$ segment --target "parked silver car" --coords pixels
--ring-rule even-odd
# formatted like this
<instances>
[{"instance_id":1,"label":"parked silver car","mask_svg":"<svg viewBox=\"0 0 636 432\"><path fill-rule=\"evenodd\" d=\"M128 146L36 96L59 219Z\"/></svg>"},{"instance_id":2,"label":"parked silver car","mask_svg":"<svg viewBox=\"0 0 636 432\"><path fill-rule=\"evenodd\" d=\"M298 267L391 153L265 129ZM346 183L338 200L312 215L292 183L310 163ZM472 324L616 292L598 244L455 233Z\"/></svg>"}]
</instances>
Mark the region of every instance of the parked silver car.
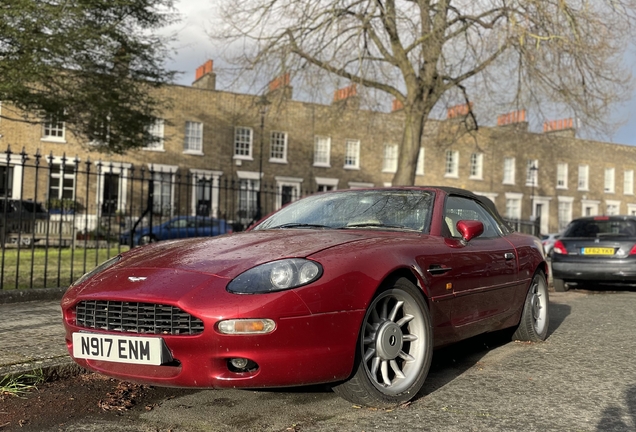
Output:
<instances>
[{"instance_id":1,"label":"parked silver car","mask_svg":"<svg viewBox=\"0 0 636 432\"><path fill-rule=\"evenodd\" d=\"M553 252L553 248L555 243L560 237L561 233L551 233L547 234L541 235L541 241L543 246L544 252L547 257L551 257Z\"/></svg>"},{"instance_id":2,"label":"parked silver car","mask_svg":"<svg viewBox=\"0 0 636 432\"><path fill-rule=\"evenodd\" d=\"M552 260L553 283L556 291L567 291L567 283L582 284L590 283L635 286L636 282L636 216L596 216L576 219L572 221L554 245Z\"/></svg>"}]
</instances>

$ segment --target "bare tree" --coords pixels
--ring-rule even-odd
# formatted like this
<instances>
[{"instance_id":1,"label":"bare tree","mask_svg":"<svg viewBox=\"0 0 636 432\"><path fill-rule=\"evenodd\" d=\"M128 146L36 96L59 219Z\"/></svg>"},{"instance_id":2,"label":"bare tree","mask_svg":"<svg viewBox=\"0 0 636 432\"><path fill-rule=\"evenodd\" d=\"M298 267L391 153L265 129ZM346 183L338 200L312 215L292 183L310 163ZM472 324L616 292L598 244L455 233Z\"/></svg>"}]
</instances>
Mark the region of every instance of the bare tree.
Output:
<instances>
[{"instance_id":1,"label":"bare tree","mask_svg":"<svg viewBox=\"0 0 636 432\"><path fill-rule=\"evenodd\" d=\"M632 35L636 0L227 0L222 7L222 25L216 26L212 37L223 39L226 46L237 47L239 41L241 55L235 56L244 71L271 71L273 66L295 74L321 71L388 94L403 105L405 122L398 167L392 184L414 184L417 158L424 128L433 111L447 98L466 103L483 97L484 89L496 90L487 96L509 105L526 108L548 105L568 110L597 131L610 125L607 107L630 96L631 77L622 59ZM467 115L474 117L471 108Z\"/></svg>"}]
</instances>

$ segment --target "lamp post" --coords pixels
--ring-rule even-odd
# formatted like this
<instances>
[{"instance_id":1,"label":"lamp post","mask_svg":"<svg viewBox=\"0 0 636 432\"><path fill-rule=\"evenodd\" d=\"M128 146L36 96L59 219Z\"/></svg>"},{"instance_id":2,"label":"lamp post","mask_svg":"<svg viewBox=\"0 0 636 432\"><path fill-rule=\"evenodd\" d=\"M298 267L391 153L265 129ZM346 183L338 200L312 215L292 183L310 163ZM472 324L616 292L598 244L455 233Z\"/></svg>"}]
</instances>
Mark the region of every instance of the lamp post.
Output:
<instances>
[{"instance_id":1,"label":"lamp post","mask_svg":"<svg viewBox=\"0 0 636 432\"><path fill-rule=\"evenodd\" d=\"M536 183L538 169L534 163L533 162L529 169L532 182L531 194L530 198L531 204L531 213L530 217L532 221L536 220L534 200L534 195Z\"/></svg>"},{"instance_id":2,"label":"lamp post","mask_svg":"<svg viewBox=\"0 0 636 432\"><path fill-rule=\"evenodd\" d=\"M259 164L259 188L257 196L257 209L255 219L257 221L261 219L263 215L262 208L262 191L263 187L262 183L263 175L263 157L264 135L265 116L266 116L270 104L271 104L265 95L262 95L256 103L259 108L260 120L260 141Z\"/></svg>"}]
</instances>

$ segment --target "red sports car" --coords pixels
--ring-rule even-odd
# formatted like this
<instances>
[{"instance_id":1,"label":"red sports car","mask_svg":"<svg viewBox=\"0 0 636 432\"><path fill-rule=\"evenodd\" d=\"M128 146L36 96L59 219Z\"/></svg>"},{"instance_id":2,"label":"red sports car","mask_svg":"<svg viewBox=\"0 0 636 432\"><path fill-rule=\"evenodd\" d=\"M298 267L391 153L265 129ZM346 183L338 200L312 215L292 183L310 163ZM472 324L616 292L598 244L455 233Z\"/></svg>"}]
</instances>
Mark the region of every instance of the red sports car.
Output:
<instances>
[{"instance_id":1,"label":"red sports car","mask_svg":"<svg viewBox=\"0 0 636 432\"><path fill-rule=\"evenodd\" d=\"M336 393L357 404L380 407L400 404L416 396L426 378L434 349L482 333L511 328L516 340L544 341L548 327L547 267L539 239L510 231L489 200L463 190L447 188L411 187L337 191L305 197L272 214L247 232L216 237L164 242L137 248L109 260L75 282L62 299L67 346L72 357L83 367L117 378L161 386L217 388L257 388L332 383Z\"/></svg>"}]
</instances>

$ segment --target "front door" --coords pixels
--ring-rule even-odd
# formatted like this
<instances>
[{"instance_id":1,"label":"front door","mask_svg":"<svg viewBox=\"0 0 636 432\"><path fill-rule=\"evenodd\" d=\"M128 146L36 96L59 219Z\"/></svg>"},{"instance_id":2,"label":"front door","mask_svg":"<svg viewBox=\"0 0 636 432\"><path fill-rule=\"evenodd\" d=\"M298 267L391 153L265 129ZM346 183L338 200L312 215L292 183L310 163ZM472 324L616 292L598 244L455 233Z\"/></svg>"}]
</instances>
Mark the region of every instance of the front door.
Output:
<instances>
[{"instance_id":1,"label":"front door","mask_svg":"<svg viewBox=\"0 0 636 432\"><path fill-rule=\"evenodd\" d=\"M119 174L111 173L102 174L103 176L102 208L101 208L103 216L113 216L118 209L120 176Z\"/></svg>"},{"instance_id":2,"label":"front door","mask_svg":"<svg viewBox=\"0 0 636 432\"><path fill-rule=\"evenodd\" d=\"M212 193L212 183L211 179L206 179L202 178L197 180L196 189L196 216L210 216L212 203L211 199Z\"/></svg>"},{"instance_id":3,"label":"front door","mask_svg":"<svg viewBox=\"0 0 636 432\"><path fill-rule=\"evenodd\" d=\"M453 257L452 288L455 297L452 312L452 324L462 337L468 337L481 332L494 321L498 320L509 311L516 293L518 271L516 251L504 237L499 225L486 209L474 200L465 197L449 196L446 203L445 216L450 232L447 242L451 248ZM478 220L484 224L483 234L465 243L456 228L458 220Z\"/></svg>"}]
</instances>

